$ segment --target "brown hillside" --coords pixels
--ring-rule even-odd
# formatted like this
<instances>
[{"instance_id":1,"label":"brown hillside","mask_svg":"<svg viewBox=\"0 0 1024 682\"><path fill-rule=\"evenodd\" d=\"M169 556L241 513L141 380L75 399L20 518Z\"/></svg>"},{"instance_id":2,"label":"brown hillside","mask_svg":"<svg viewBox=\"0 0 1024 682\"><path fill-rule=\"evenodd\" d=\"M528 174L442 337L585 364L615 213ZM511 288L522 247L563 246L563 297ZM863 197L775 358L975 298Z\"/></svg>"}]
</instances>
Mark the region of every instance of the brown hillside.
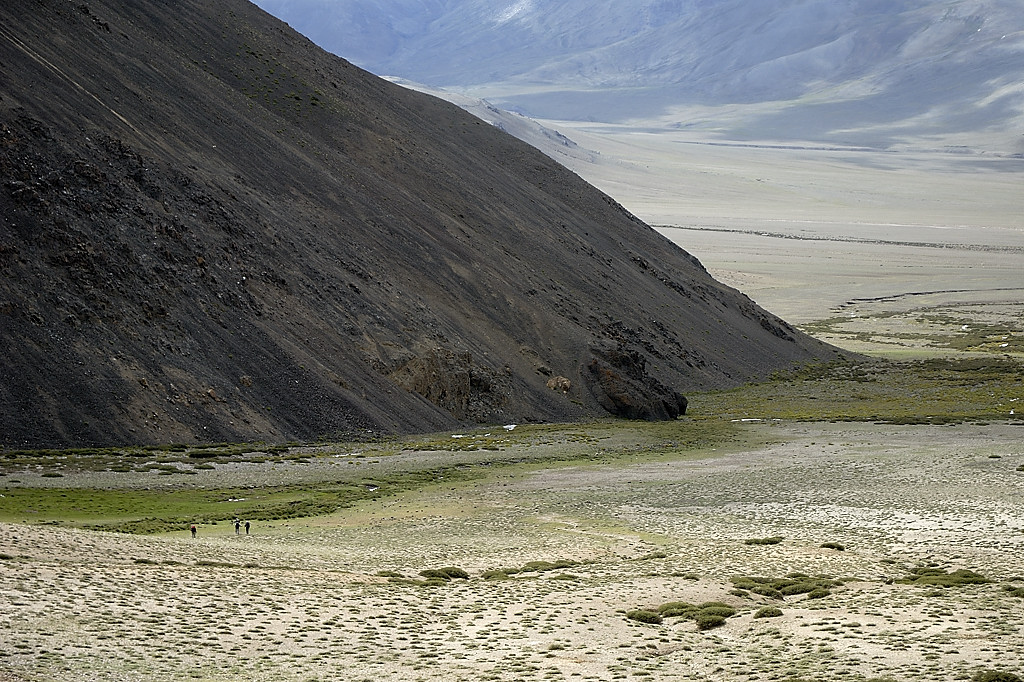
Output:
<instances>
[{"instance_id":1,"label":"brown hillside","mask_svg":"<svg viewBox=\"0 0 1024 682\"><path fill-rule=\"evenodd\" d=\"M802 335L710 277L697 261L546 156L444 102L389 84L322 50L243 0L91 0L14 0L0 4L0 435L6 447L192 441L281 441L360 432L412 432L454 427L457 423L577 419L614 413L643 418L673 417L683 405L678 393L702 387L727 386L837 352ZM567 394L546 387L556 375L571 380Z\"/></svg>"}]
</instances>

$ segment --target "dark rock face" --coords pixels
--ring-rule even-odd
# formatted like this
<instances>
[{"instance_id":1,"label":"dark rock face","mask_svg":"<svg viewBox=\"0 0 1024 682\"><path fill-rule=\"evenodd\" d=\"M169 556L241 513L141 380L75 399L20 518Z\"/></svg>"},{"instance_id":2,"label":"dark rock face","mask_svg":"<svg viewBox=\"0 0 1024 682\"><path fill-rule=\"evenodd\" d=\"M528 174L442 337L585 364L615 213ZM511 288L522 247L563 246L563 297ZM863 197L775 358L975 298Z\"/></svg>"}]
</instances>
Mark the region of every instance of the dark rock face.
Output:
<instances>
[{"instance_id":1,"label":"dark rock face","mask_svg":"<svg viewBox=\"0 0 1024 682\"><path fill-rule=\"evenodd\" d=\"M678 392L729 385L837 352L808 338L710 277L697 261L544 155L446 103L388 84L324 52L245 1L183 2L21 0L0 5L0 62L9 76L0 85L0 445L12 447L311 439L364 433L430 431L470 422L568 421L611 413L640 418L672 418L684 410ZM564 391L547 388L556 375Z\"/></svg>"},{"instance_id":2,"label":"dark rock face","mask_svg":"<svg viewBox=\"0 0 1024 682\"><path fill-rule=\"evenodd\" d=\"M687 398L664 385L646 372L646 358L637 351L630 351L619 348L612 348L602 351L595 351L595 356L588 366L590 390L600 405L610 413L624 418L654 421L674 419L685 414L688 403Z\"/></svg>"}]
</instances>

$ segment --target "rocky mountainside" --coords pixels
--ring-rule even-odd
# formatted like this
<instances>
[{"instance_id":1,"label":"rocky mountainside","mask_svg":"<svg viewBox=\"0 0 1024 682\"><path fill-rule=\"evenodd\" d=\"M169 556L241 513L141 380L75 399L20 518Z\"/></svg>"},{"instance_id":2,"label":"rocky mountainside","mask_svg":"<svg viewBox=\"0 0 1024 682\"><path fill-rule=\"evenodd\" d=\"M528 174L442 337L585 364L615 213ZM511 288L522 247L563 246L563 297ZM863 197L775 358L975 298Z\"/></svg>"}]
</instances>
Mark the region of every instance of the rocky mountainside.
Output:
<instances>
[{"instance_id":1,"label":"rocky mountainside","mask_svg":"<svg viewBox=\"0 0 1024 682\"><path fill-rule=\"evenodd\" d=\"M685 391L728 386L837 352L801 334L710 277L699 263L602 194L536 150L448 103L383 81L318 47L256 7L241 0L88 0L17 0L0 4L0 438L5 447L168 442L281 441L374 432L407 432L454 428L460 424L571 420L611 414L642 418L672 418L685 408Z\"/></svg>"},{"instance_id":2,"label":"rocky mountainside","mask_svg":"<svg viewBox=\"0 0 1024 682\"><path fill-rule=\"evenodd\" d=\"M1024 6L1017 0L769 0L642 0L594 3L587 0L416 0L255 0L327 49L373 72L482 97L499 106L537 118L615 122L656 121L662 125L695 126L719 115L715 107L745 105L744 124L721 132L733 138L814 140L887 147L909 139L941 141L976 133L998 152L1024 153L1024 94L1019 85L1024 66ZM755 105L785 102L785 109Z\"/></svg>"}]
</instances>

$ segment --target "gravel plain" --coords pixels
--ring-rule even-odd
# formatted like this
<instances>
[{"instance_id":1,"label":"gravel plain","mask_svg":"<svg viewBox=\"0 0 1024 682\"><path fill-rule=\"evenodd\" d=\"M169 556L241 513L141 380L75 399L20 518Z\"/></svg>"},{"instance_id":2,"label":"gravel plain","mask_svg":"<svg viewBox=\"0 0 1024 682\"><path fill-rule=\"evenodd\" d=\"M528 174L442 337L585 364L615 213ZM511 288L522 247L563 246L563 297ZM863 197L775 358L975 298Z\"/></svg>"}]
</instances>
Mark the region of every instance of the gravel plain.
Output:
<instances>
[{"instance_id":1,"label":"gravel plain","mask_svg":"<svg viewBox=\"0 0 1024 682\"><path fill-rule=\"evenodd\" d=\"M202 527L195 541L182 532L144 537L40 525L0 524L0 680L603 680L968 679L979 670L1024 671L1024 527L1020 515L1024 483L1021 427L1008 424L945 426L751 423L743 425L745 446L612 463L499 468L481 483L444 485L368 502L326 517L255 524L252 534L236 536L228 525ZM630 621L625 612L675 602L725 602L737 611L721 627L703 631L686 618L667 618L659 625ZM823 596L769 597L735 591L736 576L777 578L798 573L843 581ZM917 566L974 571L993 582L947 587L900 583ZM420 570L461 567L470 578L419 586ZM782 615L754 618L764 606L776 606ZM500 568L512 573L502 580L484 577ZM782 538L775 544L749 544L764 538Z\"/></svg>"}]
</instances>

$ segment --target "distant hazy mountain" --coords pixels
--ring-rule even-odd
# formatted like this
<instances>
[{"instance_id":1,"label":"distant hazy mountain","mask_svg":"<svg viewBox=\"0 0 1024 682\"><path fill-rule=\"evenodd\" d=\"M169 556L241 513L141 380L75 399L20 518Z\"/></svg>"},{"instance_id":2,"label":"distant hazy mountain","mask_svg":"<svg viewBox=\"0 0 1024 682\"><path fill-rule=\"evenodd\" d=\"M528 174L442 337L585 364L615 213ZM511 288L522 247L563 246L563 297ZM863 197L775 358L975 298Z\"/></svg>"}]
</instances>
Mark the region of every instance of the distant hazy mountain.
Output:
<instances>
[{"instance_id":1,"label":"distant hazy mountain","mask_svg":"<svg viewBox=\"0 0 1024 682\"><path fill-rule=\"evenodd\" d=\"M1019 140L1024 106L1024 3L1016 0L646 0L596 3L588 0L257 0L257 4L284 20L322 46L378 74L396 76L433 86L462 90L536 118L620 121L641 119L688 125L685 115L673 116L680 107L786 103L786 108L751 109L749 122L731 132L736 136L804 137L886 145L902 138L983 133L1010 145Z\"/></svg>"}]
</instances>

